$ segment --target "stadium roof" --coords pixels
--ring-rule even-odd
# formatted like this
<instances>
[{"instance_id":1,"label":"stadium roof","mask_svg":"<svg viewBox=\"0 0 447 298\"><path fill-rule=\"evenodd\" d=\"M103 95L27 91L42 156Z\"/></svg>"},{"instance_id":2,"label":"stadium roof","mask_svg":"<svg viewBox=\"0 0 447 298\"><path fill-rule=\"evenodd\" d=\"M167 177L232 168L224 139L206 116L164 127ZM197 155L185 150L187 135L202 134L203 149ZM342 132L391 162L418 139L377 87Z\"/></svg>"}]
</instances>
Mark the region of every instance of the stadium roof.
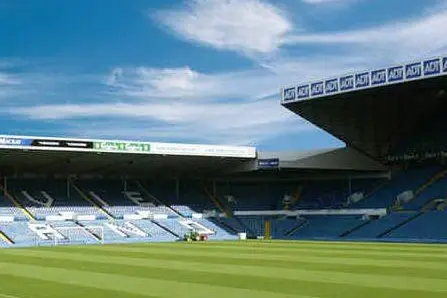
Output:
<instances>
[{"instance_id":1,"label":"stadium roof","mask_svg":"<svg viewBox=\"0 0 447 298\"><path fill-rule=\"evenodd\" d=\"M334 78L323 79L312 82L285 87L282 91L282 105L345 142L348 146L353 147L375 158L381 158L389 154L390 149L412 136L413 132L425 123L435 118L444 117L447 109L447 56L444 56L367 71L363 71Z\"/></svg>"},{"instance_id":2,"label":"stadium roof","mask_svg":"<svg viewBox=\"0 0 447 298\"><path fill-rule=\"evenodd\" d=\"M273 159L275 157L279 159L279 168L290 169L303 169L341 171L385 171L388 169L378 162L364 155L352 148L344 147L345 148L326 149L296 152L258 152L258 161Z\"/></svg>"},{"instance_id":3,"label":"stadium roof","mask_svg":"<svg viewBox=\"0 0 447 298\"><path fill-rule=\"evenodd\" d=\"M187 176L208 177L239 173L254 173L266 170L290 170L292 177L298 172L315 171L320 173L324 171L353 171L374 172L386 170L382 165L350 148L345 148L299 152L258 152L252 147L198 145L127 141L94 140L45 137L3 136L0 139L0 174L5 175L39 174L46 175L70 175L133 176L180 177Z\"/></svg>"},{"instance_id":4,"label":"stadium roof","mask_svg":"<svg viewBox=\"0 0 447 298\"><path fill-rule=\"evenodd\" d=\"M216 171L223 172L227 169L231 169L243 161L256 159L256 148L252 147L232 146L223 146L192 144L165 143L109 140L70 139L66 138L20 136L9 136L1 135L0 140L0 170L3 174L34 173L51 174L49 173L66 174L139 175L180 175L184 173L199 173L203 174Z\"/></svg>"}]
</instances>

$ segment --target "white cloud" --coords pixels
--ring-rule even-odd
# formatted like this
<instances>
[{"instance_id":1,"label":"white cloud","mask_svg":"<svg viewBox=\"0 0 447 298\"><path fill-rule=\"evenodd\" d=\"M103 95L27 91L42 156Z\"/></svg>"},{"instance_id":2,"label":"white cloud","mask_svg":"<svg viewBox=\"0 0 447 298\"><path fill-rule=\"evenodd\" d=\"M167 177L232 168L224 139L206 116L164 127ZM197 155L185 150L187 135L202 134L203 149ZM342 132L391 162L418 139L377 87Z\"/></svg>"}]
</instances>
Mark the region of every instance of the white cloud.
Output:
<instances>
[{"instance_id":1,"label":"white cloud","mask_svg":"<svg viewBox=\"0 0 447 298\"><path fill-rule=\"evenodd\" d=\"M244 100L254 100L275 94L278 94L282 83L287 74L279 75L268 69L260 69L235 72L230 72L211 74L200 73L193 70L188 67L172 69L141 67L134 68L115 68L105 81L107 86L111 87L110 92L124 96L140 99L147 101L154 100L159 100L160 98L173 99L205 100L210 101L235 99Z\"/></svg>"},{"instance_id":2,"label":"white cloud","mask_svg":"<svg viewBox=\"0 0 447 298\"><path fill-rule=\"evenodd\" d=\"M170 69L165 69L141 67L135 68L118 68L114 69L107 79L106 84L114 89L114 92L118 91L125 95L147 99L159 99L160 97L169 98L194 98L198 94L205 94L209 95L214 93L215 82L206 75L193 71L189 67Z\"/></svg>"},{"instance_id":3,"label":"white cloud","mask_svg":"<svg viewBox=\"0 0 447 298\"><path fill-rule=\"evenodd\" d=\"M339 47L341 44L347 46L344 52L356 52L356 56L362 54L366 56L374 53L376 57L386 60L392 59L397 60L411 59L417 57L429 54L436 54L447 45L447 40L439 37L439 28L447 28L447 11L442 11L433 14L427 15L419 19L383 25L378 27L349 31L339 31L323 33L290 35L283 42L287 44L292 44L296 46L306 44L318 44L323 47Z\"/></svg>"},{"instance_id":4,"label":"white cloud","mask_svg":"<svg viewBox=\"0 0 447 298\"><path fill-rule=\"evenodd\" d=\"M21 82L18 78L9 74L3 73L0 72L0 89L2 86L11 85L19 85Z\"/></svg>"},{"instance_id":5,"label":"white cloud","mask_svg":"<svg viewBox=\"0 0 447 298\"><path fill-rule=\"evenodd\" d=\"M307 4L328 4L341 3L345 3L354 1L356 0L303 0L301 1Z\"/></svg>"},{"instance_id":6,"label":"white cloud","mask_svg":"<svg viewBox=\"0 0 447 298\"><path fill-rule=\"evenodd\" d=\"M263 1L257 0L192 0L187 2L186 7L174 10L168 10L157 13L157 19L175 33L183 38L221 49L235 50L248 53L252 52L269 53L274 51L280 46L283 36L293 29L293 25L288 19L285 12L273 5Z\"/></svg>"},{"instance_id":7,"label":"white cloud","mask_svg":"<svg viewBox=\"0 0 447 298\"><path fill-rule=\"evenodd\" d=\"M31 119L40 120L64 120L85 118L99 121L110 117L116 119L115 125L100 126L103 134L111 133L116 135L120 131L125 131L126 136L141 134L141 131L163 132L165 138L178 138L180 133L185 138L196 140L238 144L261 141L282 133L303 130L311 129L310 125L297 121L296 117L281 107L276 99L270 99L246 103L219 103L163 102L162 98L158 103L122 104L57 105L49 105L30 107L15 108L9 111ZM90 121L84 125L81 130L92 133ZM135 127L123 127L122 122L128 123L139 122ZM142 125L148 128L142 130Z\"/></svg>"}]
</instances>

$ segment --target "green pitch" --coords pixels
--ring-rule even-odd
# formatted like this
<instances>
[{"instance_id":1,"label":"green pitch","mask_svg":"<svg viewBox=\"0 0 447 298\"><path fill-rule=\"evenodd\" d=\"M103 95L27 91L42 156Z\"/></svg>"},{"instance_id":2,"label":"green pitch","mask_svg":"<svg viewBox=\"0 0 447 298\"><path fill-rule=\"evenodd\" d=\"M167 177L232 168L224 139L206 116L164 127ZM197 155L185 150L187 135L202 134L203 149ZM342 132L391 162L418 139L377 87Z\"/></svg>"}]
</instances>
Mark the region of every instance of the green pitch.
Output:
<instances>
[{"instance_id":1,"label":"green pitch","mask_svg":"<svg viewBox=\"0 0 447 298\"><path fill-rule=\"evenodd\" d=\"M388 298L412 298L447 297L447 246L437 245L420 245L360 243L294 242L226 242L151 244L19 249L0 249L0 298L98 298L102 297L119 298L155 297L178 298L283 298L287 297L316 298L320 297L361 298L373 297Z\"/></svg>"}]
</instances>

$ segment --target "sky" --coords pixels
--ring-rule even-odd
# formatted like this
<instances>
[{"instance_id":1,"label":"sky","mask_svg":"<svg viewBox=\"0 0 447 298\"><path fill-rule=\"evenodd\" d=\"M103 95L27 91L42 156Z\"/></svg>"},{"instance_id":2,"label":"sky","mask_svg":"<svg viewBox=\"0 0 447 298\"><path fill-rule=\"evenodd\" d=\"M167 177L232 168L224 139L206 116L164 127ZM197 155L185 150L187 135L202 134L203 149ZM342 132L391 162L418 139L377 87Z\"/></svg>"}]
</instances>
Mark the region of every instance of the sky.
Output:
<instances>
[{"instance_id":1,"label":"sky","mask_svg":"<svg viewBox=\"0 0 447 298\"><path fill-rule=\"evenodd\" d=\"M447 26L447 0L150 0L0 0L0 134L94 138L215 144L252 145L264 150L301 150L344 146L341 142L284 108L280 104L280 88L285 85L447 53L447 39L443 31Z\"/></svg>"}]
</instances>

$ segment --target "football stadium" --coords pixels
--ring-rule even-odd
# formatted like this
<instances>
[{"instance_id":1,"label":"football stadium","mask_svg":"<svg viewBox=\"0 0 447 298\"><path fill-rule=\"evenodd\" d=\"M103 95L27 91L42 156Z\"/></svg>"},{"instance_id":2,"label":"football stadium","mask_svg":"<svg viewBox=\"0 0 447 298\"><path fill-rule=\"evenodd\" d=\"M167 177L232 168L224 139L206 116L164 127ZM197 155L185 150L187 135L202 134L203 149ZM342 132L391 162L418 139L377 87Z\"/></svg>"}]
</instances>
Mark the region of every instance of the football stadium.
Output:
<instances>
[{"instance_id":1,"label":"football stadium","mask_svg":"<svg viewBox=\"0 0 447 298\"><path fill-rule=\"evenodd\" d=\"M5 135L0 136L0 298L98 297L250 297L307 298L330 297L447 297L447 155L444 132L447 107L447 57L437 57L283 87L280 98L282 106L344 142L346 147L302 152L265 152L249 147Z\"/></svg>"}]
</instances>

